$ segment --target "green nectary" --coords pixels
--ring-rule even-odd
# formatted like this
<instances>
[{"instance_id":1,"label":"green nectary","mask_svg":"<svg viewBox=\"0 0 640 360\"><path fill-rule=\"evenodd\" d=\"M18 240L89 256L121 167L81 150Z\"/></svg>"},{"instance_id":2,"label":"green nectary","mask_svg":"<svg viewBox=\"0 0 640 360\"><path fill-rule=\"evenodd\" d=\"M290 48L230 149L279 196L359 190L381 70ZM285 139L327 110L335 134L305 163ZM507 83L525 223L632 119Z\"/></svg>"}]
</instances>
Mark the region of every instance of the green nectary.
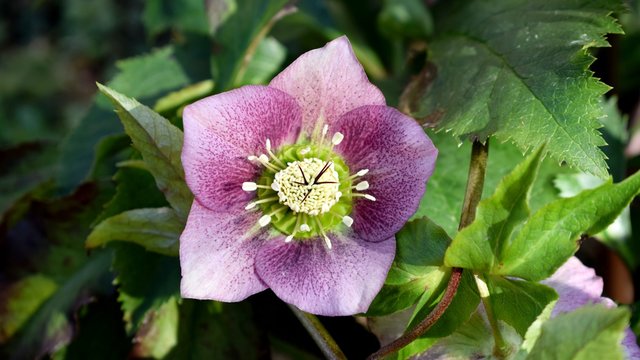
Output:
<instances>
[{"instance_id":1,"label":"green nectary","mask_svg":"<svg viewBox=\"0 0 640 360\"><path fill-rule=\"evenodd\" d=\"M264 214L273 214L271 218L271 225L276 229L286 235L294 235L294 239L304 239L322 235L322 231L326 232L330 230L335 233L337 227L343 226L343 217L350 215L352 208L352 182L349 169L342 158L326 146L320 146L308 143L300 143L281 147L275 153L276 158L287 165L307 159L318 159L324 162L331 162L336 173L339 182L338 191L342 194L336 203L331 206L329 211L313 215L302 212L296 212L279 201L271 201L260 204L260 208ZM271 187L276 174L273 170L266 168L256 184ZM259 188L257 192L257 200L261 200L278 197L278 192L273 189ZM301 224L307 224L310 230L305 232L300 230ZM318 174L308 174L314 177Z\"/></svg>"}]
</instances>

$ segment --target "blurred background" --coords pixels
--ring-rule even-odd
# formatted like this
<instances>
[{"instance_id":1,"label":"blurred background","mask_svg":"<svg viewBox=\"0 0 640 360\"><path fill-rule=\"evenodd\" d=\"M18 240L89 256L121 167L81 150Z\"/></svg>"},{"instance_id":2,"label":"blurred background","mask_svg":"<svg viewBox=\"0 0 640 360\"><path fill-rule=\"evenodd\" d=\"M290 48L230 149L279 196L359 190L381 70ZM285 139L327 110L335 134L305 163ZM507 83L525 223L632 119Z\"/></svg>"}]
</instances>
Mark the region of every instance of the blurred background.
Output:
<instances>
[{"instance_id":1,"label":"blurred background","mask_svg":"<svg viewBox=\"0 0 640 360\"><path fill-rule=\"evenodd\" d=\"M135 156L110 105L96 93L96 82L104 83L128 96L134 97L180 126L181 107L195 99L247 83L265 83L300 54L346 33L371 80L382 89L390 105L397 105L403 89L425 63L429 36L435 31L430 7L435 1L406 0L396 1L302 0L277 7L265 1L219 0L17 0L0 2L0 357L73 359L170 358L196 357L226 341L218 355L233 358L318 358L320 352L287 308L268 292L252 297L248 303L230 305L185 303L176 314L166 317L158 315L175 310L148 303L174 297L179 279L177 259L148 252L134 244L114 244L103 250L85 250L84 242L92 226L105 218L132 207L165 205L149 174L139 169L121 169L118 164ZM592 70L613 89L607 94L608 111L617 122L606 128L610 169L616 182L640 168L640 4L635 1L626 3L628 10L617 15L627 34L608 37L612 47L598 50ZM609 238L585 239L580 256L604 278L606 295L634 307L633 325L638 332L638 262L640 258L640 209L636 201L627 214L624 233L610 233ZM323 320L350 358L362 358L378 348L377 340L352 318ZM230 64L241 60L235 47L247 43L263 29L269 30L246 72L229 79ZM178 339L158 341L150 323L182 318ZM168 349L155 345L157 341L171 343ZM206 338L192 337L193 333L207 333Z\"/></svg>"}]
</instances>

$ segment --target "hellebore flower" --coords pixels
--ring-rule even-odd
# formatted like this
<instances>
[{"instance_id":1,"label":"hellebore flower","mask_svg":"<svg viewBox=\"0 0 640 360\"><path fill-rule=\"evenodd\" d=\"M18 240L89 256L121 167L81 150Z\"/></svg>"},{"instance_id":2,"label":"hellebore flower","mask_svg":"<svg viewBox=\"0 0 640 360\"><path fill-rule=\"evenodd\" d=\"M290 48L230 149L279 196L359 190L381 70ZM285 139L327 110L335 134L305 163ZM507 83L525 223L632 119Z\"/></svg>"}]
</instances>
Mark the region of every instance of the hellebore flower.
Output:
<instances>
[{"instance_id":1,"label":"hellebore flower","mask_svg":"<svg viewBox=\"0 0 640 360\"><path fill-rule=\"evenodd\" d=\"M182 159L188 185L195 196L185 229L180 239L180 259L182 271L181 292L184 297L234 302L269 288L281 299L305 311L322 315L349 315L365 311L383 284L395 254L395 234L416 210L434 166L437 151L422 129L414 120L387 106L381 92L369 82L346 37L341 37L318 49L303 54L266 86L246 86L206 98L186 107L183 114L185 135Z\"/></svg>"}]
</instances>

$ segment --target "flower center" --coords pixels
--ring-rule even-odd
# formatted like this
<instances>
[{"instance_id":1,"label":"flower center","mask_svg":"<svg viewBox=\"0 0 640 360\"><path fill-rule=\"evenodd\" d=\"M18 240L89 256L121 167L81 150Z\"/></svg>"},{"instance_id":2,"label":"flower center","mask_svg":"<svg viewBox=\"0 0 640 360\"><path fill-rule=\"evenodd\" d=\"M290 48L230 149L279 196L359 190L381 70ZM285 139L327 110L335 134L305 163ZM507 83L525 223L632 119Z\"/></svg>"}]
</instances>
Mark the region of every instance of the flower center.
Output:
<instances>
[{"instance_id":1,"label":"flower center","mask_svg":"<svg viewBox=\"0 0 640 360\"><path fill-rule=\"evenodd\" d=\"M328 143L325 139L328 127L324 126L321 136L295 144L282 146L274 154L269 138L265 141L266 154L248 156L248 160L263 166L264 170L256 182L250 181L242 183L243 190L256 193L256 199L245 206L248 211L260 210L263 214L257 223L261 227L271 226L286 236L285 242L322 237L327 247L333 248L329 234L343 231L351 226L354 220L350 216L353 199L359 197L375 202L376 198L363 192L369 189L369 184L365 179L352 186L353 181L366 175L369 170L364 168L352 174L341 157L332 150L343 141L343 134L336 132Z\"/></svg>"},{"instance_id":2,"label":"flower center","mask_svg":"<svg viewBox=\"0 0 640 360\"><path fill-rule=\"evenodd\" d=\"M332 161L326 161L316 158L306 158L302 161L298 161L290 162L286 168L275 174L272 188L277 190L278 197L281 203L287 206L296 213L305 213L313 216L328 212L334 204L336 204L342 195L339 189L340 185L339 176Z\"/></svg>"}]
</instances>

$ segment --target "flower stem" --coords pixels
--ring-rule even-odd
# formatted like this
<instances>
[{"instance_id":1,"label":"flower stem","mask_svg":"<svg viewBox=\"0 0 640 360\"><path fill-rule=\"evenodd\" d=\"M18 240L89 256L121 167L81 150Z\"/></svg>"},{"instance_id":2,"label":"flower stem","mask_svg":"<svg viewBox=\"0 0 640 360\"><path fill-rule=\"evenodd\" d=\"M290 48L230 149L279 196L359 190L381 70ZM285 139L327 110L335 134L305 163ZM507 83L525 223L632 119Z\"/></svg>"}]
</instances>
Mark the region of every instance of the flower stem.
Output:
<instances>
[{"instance_id":1,"label":"flower stem","mask_svg":"<svg viewBox=\"0 0 640 360\"><path fill-rule=\"evenodd\" d=\"M459 229L466 227L474 220L477 206L481 198L484 182L488 156L488 139L485 144L476 140L473 142L466 190L462 210ZM399 350L410 343L415 340L424 333L439 320L453 300L459 286L463 270L460 268L452 268L451 275L443 296L441 300L431 313L415 327L401 337L386 345L376 352L369 356L369 360L381 359L385 356Z\"/></svg>"},{"instance_id":2,"label":"flower stem","mask_svg":"<svg viewBox=\"0 0 640 360\"><path fill-rule=\"evenodd\" d=\"M506 348L506 343L500 331L493 309L489 300L490 294L487 286L485 276L474 275L477 287L491 327L495 343L493 351L493 355L498 359L505 359L504 349Z\"/></svg>"},{"instance_id":3,"label":"flower stem","mask_svg":"<svg viewBox=\"0 0 640 360\"><path fill-rule=\"evenodd\" d=\"M295 315L311 336L326 358L332 360L346 360L346 357L335 341L316 316L305 312L290 304L289 306Z\"/></svg>"}]
</instances>

